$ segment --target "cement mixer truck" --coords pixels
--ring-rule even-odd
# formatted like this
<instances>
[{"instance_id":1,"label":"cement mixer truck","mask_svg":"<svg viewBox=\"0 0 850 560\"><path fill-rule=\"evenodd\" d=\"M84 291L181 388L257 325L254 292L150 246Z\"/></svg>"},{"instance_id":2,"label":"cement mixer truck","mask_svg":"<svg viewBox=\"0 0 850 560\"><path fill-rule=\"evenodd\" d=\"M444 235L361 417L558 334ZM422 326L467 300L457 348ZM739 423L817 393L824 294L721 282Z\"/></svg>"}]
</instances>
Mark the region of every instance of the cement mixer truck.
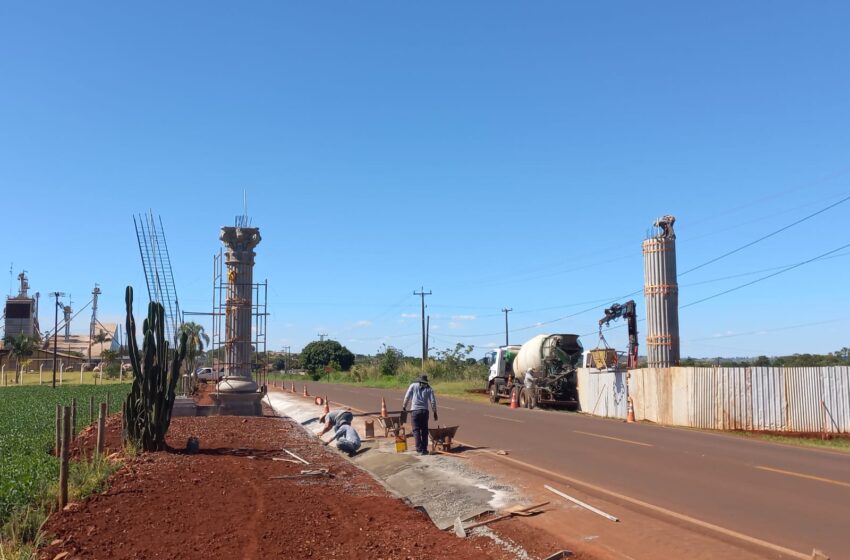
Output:
<instances>
[{"instance_id":1,"label":"cement mixer truck","mask_svg":"<svg viewBox=\"0 0 850 560\"><path fill-rule=\"evenodd\" d=\"M483 361L490 366L487 388L492 403L498 404L501 399L516 399L520 407L547 406L560 406L576 409L578 405L577 378L576 368L581 364L583 349L576 334L551 334L536 336L524 344L504 346L488 354ZM524 384L525 372L531 368L534 372L535 385L533 389L527 389Z\"/></svg>"}]
</instances>

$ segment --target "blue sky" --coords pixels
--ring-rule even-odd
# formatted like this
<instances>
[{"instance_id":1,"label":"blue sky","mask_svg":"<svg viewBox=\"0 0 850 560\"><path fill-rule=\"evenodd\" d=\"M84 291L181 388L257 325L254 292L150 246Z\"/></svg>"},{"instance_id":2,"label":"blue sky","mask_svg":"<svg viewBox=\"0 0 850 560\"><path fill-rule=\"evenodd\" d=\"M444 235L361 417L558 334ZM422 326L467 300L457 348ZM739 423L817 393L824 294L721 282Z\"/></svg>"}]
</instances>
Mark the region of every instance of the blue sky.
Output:
<instances>
[{"instance_id":1,"label":"blue sky","mask_svg":"<svg viewBox=\"0 0 850 560\"><path fill-rule=\"evenodd\" d=\"M0 252L0 267L28 270L33 290L70 292L79 308L97 281L102 287L101 314L106 321L122 319L124 285L145 286L131 216L152 209L165 224L181 305L185 310L210 311L212 262L220 226L232 224L247 189L249 213L262 232L254 277L269 280L269 347L298 349L324 332L358 352L374 353L384 342L418 355L419 299L412 292L424 285L437 349L462 341L482 347L504 342L502 307L511 307L512 343L542 332L592 333L603 307L642 287L641 241L657 215L676 215L680 270L686 270L850 196L850 36L846 31L850 7L844 2L606 2L488 2L250 3L5 3L0 9L0 173L6 236ZM708 357L831 351L849 345L848 251L681 310L682 354ZM680 278L680 301L684 305L770 273L750 273L796 263L850 243L848 201L756 245ZM624 346L623 328L610 331L609 343ZM537 327L596 305L600 308ZM582 338L587 348L598 342L593 334Z\"/></svg>"}]
</instances>

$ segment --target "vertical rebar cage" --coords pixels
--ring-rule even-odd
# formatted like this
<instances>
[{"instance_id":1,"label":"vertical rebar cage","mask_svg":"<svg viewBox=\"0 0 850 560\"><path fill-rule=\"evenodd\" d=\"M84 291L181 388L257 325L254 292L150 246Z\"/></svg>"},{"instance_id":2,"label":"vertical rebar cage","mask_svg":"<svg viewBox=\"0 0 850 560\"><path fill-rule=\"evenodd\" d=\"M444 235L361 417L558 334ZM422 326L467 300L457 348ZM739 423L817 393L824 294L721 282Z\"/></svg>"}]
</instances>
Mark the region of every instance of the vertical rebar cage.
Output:
<instances>
[{"instance_id":1,"label":"vertical rebar cage","mask_svg":"<svg viewBox=\"0 0 850 560\"><path fill-rule=\"evenodd\" d=\"M182 324L182 316L178 300L164 229L161 218L150 211L133 218L150 301L162 303L165 314L165 332L167 340L172 344L176 344L176 336Z\"/></svg>"},{"instance_id":2,"label":"vertical rebar cage","mask_svg":"<svg viewBox=\"0 0 850 560\"><path fill-rule=\"evenodd\" d=\"M680 359L679 324L678 319L678 286L677 279L675 234L672 227L676 219L672 216L664 216L655 221L652 233L642 244L644 259L645 294L647 326L646 336L648 368L662 368L678 366Z\"/></svg>"}]
</instances>

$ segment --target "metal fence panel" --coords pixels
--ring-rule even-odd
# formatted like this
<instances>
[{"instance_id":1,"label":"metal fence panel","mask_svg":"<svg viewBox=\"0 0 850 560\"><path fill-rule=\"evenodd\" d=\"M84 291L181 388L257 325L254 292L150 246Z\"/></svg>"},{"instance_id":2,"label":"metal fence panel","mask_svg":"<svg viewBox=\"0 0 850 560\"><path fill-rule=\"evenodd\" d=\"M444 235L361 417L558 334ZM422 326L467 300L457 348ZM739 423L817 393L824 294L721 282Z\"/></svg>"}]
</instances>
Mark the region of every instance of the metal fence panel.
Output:
<instances>
[{"instance_id":1,"label":"metal fence panel","mask_svg":"<svg viewBox=\"0 0 850 560\"><path fill-rule=\"evenodd\" d=\"M579 395L581 410L586 413L598 416L626 419L627 414L627 403L626 370L612 371L583 368L578 371Z\"/></svg>"},{"instance_id":2,"label":"metal fence panel","mask_svg":"<svg viewBox=\"0 0 850 560\"><path fill-rule=\"evenodd\" d=\"M784 379L785 383L787 419L787 430L797 432L815 432L820 431L822 427L820 402L822 398L822 378L820 368L800 367L796 368L786 368Z\"/></svg>"},{"instance_id":3,"label":"metal fence panel","mask_svg":"<svg viewBox=\"0 0 850 560\"><path fill-rule=\"evenodd\" d=\"M844 366L822 368L823 400L823 408L822 413L825 417L826 431L840 433L850 432L850 383L850 367Z\"/></svg>"},{"instance_id":4,"label":"metal fence panel","mask_svg":"<svg viewBox=\"0 0 850 560\"><path fill-rule=\"evenodd\" d=\"M716 429L717 409L717 368L687 368L692 381L691 385L693 389L690 408L690 426L707 429Z\"/></svg>"},{"instance_id":5,"label":"metal fence panel","mask_svg":"<svg viewBox=\"0 0 850 560\"><path fill-rule=\"evenodd\" d=\"M783 377L784 373L783 368L756 367L751 369L752 383L752 430L780 431L785 429L785 422L782 403L785 402Z\"/></svg>"},{"instance_id":6,"label":"metal fence panel","mask_svg":"<svg viewBox=\"0 0 850 560\"><path fill-rule=\"evenodd\" d=\"M850 367L774 368L673 368L632 370L628 390L633 399L637 418L670 425L680 425L708 429L769 431L850 433Z\"/></svg>"}]
</instances>

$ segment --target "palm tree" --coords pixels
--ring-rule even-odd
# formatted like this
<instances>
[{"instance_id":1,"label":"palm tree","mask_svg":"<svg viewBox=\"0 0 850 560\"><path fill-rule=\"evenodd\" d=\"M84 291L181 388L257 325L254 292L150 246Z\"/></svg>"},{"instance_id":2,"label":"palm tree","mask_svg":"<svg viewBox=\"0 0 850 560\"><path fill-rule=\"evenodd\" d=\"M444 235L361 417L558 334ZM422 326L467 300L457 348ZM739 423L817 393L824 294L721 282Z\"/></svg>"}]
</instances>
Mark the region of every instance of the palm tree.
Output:
<instances>
[{"instance_id":1,"label":"palm tree","mask_svg":"<svg viewBox=\"0 0 850 560\"><path fill-rule=\"evenodd\" d=\"M203 326L193 322L182 323L178 334L186 333L187 337L186 354L185 361L187 372L194 378L197 360L199 356L203 355L205 346L209 344L210 340L209 336L204 331Z\"/></svg>"},{"instance_id":2,"label":"palm tree","mask_svg":"<svg viewBox=\"0 0 850 560\"><path fill-rule=\"evenodd\" d=\"M37 343L35 338L20 332L18 335L10 335L5 338L5 341L10 347L11 354L16 358L16 384L20 382L19 377L19 372L22 372L24 359L33 354L37 347Z\"/></svg>"}]
</instances>

